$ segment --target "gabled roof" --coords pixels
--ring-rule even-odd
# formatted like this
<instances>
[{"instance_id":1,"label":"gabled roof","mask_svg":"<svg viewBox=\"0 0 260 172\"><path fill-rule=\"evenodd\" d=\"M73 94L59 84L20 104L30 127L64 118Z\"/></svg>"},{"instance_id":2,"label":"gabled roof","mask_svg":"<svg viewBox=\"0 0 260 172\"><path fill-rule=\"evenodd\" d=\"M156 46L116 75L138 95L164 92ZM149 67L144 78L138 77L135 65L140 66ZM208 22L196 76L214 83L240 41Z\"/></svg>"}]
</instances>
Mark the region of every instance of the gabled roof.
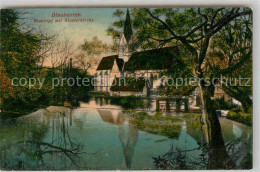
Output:
<instances>
[{"instance_id":1,"label":"gabled roof","mask_svg":"<svg viewBox=\"0 0 260 172\"><path fill-rule=\"evenodd\" d=\"M124 71L140 70L158 70L169 69L171 66L174 60L179 54L179 50L177 46L173 46L175 47L168 47L156 49L148 50L139 52L135 52L131 55L130 59L125 63ZM119 59L117 55L111 55L113 56L109 56L103 57L97 69L98 70L112 70L114 62L115 59L117 64L117 65L120 71L122 71L123 63L124 65L123 59Z\"/></svg>"},{"instance_id":2,"label":"gabled roof","mask_svg":"<svg viewBox=\"0 0 260 172\"><path fill-rule=\"evenodd\" d=\"M174 59L179 53L178 47L176 46L172 47L168 47L156 49L149 50L138 52L133 53L130 58L128 62L126 62L124 69L125 71L138 70L159 70L168 69L170 68L172 64Z\"/></svg>"},{"instance_id":3,"label":"gabled roof","mask_svg":"<svg viewBox=\"0 0 260 172\"><path fill-rule=\"evenodd\" d=\"M117 64L117 65L120 71L122 70L123 62L123 60L118 58L118 55L111 55L113 56L109 56L103 57L99 64L97 68L97 70L112 70L114 63L115 59Z\"/></svg>"}]
</instances>

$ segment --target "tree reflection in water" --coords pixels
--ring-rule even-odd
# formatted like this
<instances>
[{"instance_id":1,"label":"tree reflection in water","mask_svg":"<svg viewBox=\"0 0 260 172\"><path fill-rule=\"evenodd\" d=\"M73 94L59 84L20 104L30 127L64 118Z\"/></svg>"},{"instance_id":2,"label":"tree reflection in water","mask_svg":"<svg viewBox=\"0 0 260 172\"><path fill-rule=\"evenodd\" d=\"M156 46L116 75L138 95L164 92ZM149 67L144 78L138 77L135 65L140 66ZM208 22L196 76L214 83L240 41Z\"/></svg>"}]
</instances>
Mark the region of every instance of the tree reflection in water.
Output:
<instances>
[{"instance_id":1,"label":"tree reflection in water","mask_svg":"<svg viewBox=\"0 0 260 172\"><path fill-rule=\"evenodd\" d=\"M165 154L161 157L162 156L153 157L154 163L157 169L180 169L184 170L193 169L205 169L206 165L207 167L208 159L208 148L207 144L204 144L198 143L200 147L189 150L182 150L182 149L178 147L174 147L174 145L171 145L170 150ZM203 152L198 156L200 157L193 157L188 154L189 152L193 152L191 151L199 151Z\"/></svg>"},{"instance_id":2,"label":"tree reflection in water","mask_svg":"<svg viewBox=\"0 0 260 172\"><path fill-rule=\"evenodd\" d=\"M2 154L0 157L1 167L3 169L19 170L24 169L30 169L34 170L41 169L60 169L60 167L56 167L55 163L63 162L64 169L66 169L66 166L74 166L80 168L77 163L80 158L80 155L86 153L82 151L82 145L77 143L69 134L68 129L69 124L72 118L71 109L63 109L65 110L54 113L52 112L42 118L43 122L33 118L29 120L24 124L25 120L20 120L24 123L22 125L18 118L15 125L19 126L16 130L20 131L24 131L24 133L15 133L17 134L14 139L20 138L19 141L15 142L11 145L5 145L4 147L0 147ZM51 138L49 142L45 141L44 138L49 136L46 135L51 128ZM54 163L48 163L50 162L56 162ZM71 162L67 164L65 162Z\"/></svg>"},{"instance_id":3,"label":"tree reflection in water","mask_svg":"<svg viewBox=\"0 0 260 172\"><path fill-rule=\"evenodd\" d=\"M205 134L201 135L201 133L205 133L205 129L201 127L199 118L186 118L187 132L189 135L197 141L198 147L191 149L185 149L171 145L171 146L168 152L161 156L157 156L153 157L153 162L157 169L180 169L184 170L191 169L210 169L216 164L220 164L228 158L234 164L233 169L252 169L252 161L251 142L252 140L251 135L252 134L248 135L249 132L245 129L241 129L240 137L236 135L240 135L233 131L235 130L239 130L239 124L234 122L229 121L221 120L220 121L223 126L222 133L225 133L224 137L225 141L225 146L224 148L225 154L221 156L229 156L227 157L223 157L220 162L216 162L212 161L212 153L218 154L217 156L221 155L220 153L216 153L216 149L210 147L207 141L205 143ZM198 156L191 156L192 152L196 152L196 151L200 152ZM226 170L226 165L221 168Z\"/></svg>"},{"instance_id":4,"label":"tree reflection in water","mask_svg":"<svg viewBox=\"0 0 260 172\"><path fill-rule=\"evenodd\" d=\"M139 109L137 108L144 110L151 110L152 106L152 101L151 99L147 99L133 96L130 96L126 97L105 97L103 98L99 97L95 97L95 99L94 100L96 105L104 106L105 105L114 105L119 106L124 109Z\"/></svg>"},{"instance_id":5,"label":"tree reflection in water","mask_svg":"<svg viewBox=\"0 0 260 172\"><path fill-rule=\"evenodd\" d=\"M159 169L208 169L209 160L210 160L207 136L205 130L196 114L190 114L190 117L180 114L167 114L154 114L150 113L142 116L131 115L129 110L122 111L114 106L107 106L91 108L83 103L83 107L73 110L63 107L48 107L46 111L40 110L36 113L0 123L0 165L1 169L14 170L67 170L74 169L81 170L92 169L96 170L135 169L153 169L156 167ZM252 128L240 124L226 119L220 119L221 127L226 150L229 157L236 166L236 168L245 169L251 168L252 156ZM91 106L95 105L94 99L90 104ZM139 118L139 122L137 124L135 118ZM156 155L161 155L155 157L151 158Z\"/></svg>"},{"instance_id":6,"label":"tree reflection in water","mask_svg":"<svg viewBox=\"0 0 260 172\"><path fill-rule=\"evenodd\" d=\"M167 153L162 156L159 156L153 157L154 163L157 169L162 169L166 170L173 169L179 169L184 170L193 169L206 169L208 168L209 158L209 154L210 148L205 144L198 143L199 147L194 149L188 150L182 150L182 149L178 147L174 147L174 145L171 145L170 149ZM232 160L235 164L240 164L235 167L238 169L251 169L252 167L252 154L248 152L245 156L241 156L241 147L235 148L234 143L228 143L226 146L228 151L226 153L231 154ZM193 151L200 151L201 153L198 157L194 158L187 153L192 152Z\"/></svg>"}]
</instances>

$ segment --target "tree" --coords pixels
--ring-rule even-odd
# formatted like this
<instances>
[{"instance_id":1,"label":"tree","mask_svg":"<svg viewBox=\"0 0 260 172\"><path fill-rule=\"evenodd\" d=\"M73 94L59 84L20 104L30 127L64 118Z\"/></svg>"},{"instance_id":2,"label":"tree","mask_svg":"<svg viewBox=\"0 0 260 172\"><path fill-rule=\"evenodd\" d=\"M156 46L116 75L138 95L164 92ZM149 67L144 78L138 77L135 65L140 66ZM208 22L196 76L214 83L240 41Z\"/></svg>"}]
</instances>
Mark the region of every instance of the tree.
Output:
<instances>
[{"instance_id":1,"label":"tree","mask_svg":"<svg viewBox=\"0 0 260 172\"><path fill-rule=\"evenodd\" d=\"M124 27L124 34L127 42L129 42L133 34L131 21L129 11L127 8L126 20L125 18Z\"/></svg>"},{"instance_id":2,"label":"tree","mask_svg":"<svg viewBox=\"0 0 260 172\"><path fill-rule=\"evenodd\" d=\"M1 10L1 50L2 48L1 55L1 60L4 64L7 72L10 75L14 74L14 71L20 70L24 76L26 72L30 71L31 68L36 67L36 63L40 57L37 54L39 46L41 39L34 34L30 30L22 32L19 28L20 25L18 21L21 15L20 11L14 10L9 10Z\"/></svg>"},{"instance_id":3,"label":"tree","mask_svg":"<svg viewBox=\"0 0 260 172\"><path fill-rule=\"evenodd\" d=\"M75 49L69 40L62 41L58 41L55 36L49 36L38 30L28 27L22 27L23 12L19 10L1 10L1 49L0 56L1 54L0 64L1 69L0 71L3 77L0 79L1 85L1 92L4 96L3 107L5 111L17 112L21 114L27 113L40 105L56 104L63 103L65 99L69 97L73 102L80 95L87 95L91 87L80 88L75 84L72 86L66 85L58 86L54 90L52 87L53 78L67 78L71 77L75 79L78 75L82 77L89 77L84 72L72 68L72 65L68 62L74 57ZM11 85L12 78L25 78L27 82L30 79L40 80L44 82L39 89L39 82L29 85L29 84L14 86ZM42 65L49 56L52 66L52 71Z\"/></svg>"},{"instance_id":4,"label":"tree","mask_svg":"<svg viewBox=\"0 0 260 172\"><path fill-rule=\"evenodd\" d=\"M232 168L234 165L226 153L224 142L218 117L213 106L214 101L210 98L213 96L215 88L213 78L217 78L223 74L230 72L241 66L250 58L252 52L250 49L244 57L244 58L216 73L212 72L208 72L211 70L208 58L215 58L208 55L212 37L221 31L225 26L229 25L236 19L253 14L250 8L201 8L179 9L164 8L154 9L145 9L131 9L133 24L135 31L135 35L140 46L145 48L147 47L152 48L157 47L166 46L174 42L181 45L189 51L192 73L198 80L198 84L200 89L202 108L202 112L205 125L207 132L208 143L211 148L211 152L209 153L210 159L208 166L208 168L214 169L219 168ZM205 78L212 82L208 85L205 81ZM110 33L113 33L110 28ZM223 157L226 158L224 161Z\"/></svg>"},{"instance_id":5,"label":"tree","mask_svg":"<svg viewBox=\"0 0 260 172\"><path fill-rule=\"evenodd\" d=\"M244 111L247 112L252 105L252 99L249 97L252 96L252 55L248 54L252 48L252 20L247 16L240 19L241 20L236 20L223 28L219 33L214 36L212 42L210 46L209 55L212 58L208 58L210 66L212 72L217 73L224 69L234 65L239 61L243 61L243 63L240 67L235 69L228 72L223 73L226 78L221 81L219 85L228 95L234 98L239 101L242 105ZM238 78L244 78L239 84Z\"/></svg>"},{"instance_id":6,"label":"tree","mask_svg":"<svg viewBox=\"0 0 260 172\"><path fill-rule=\"evenodd\" d=\"M125 36L126 40L128 44L129 50L133 52L140 48L140 45L137 39L135 38L133 29L135 28L133 24L132 26L133 21L130 16L130 13L128 8L126 12L126 17L124 11L118 9L113 13L113 17L117 17L119 18L117 21L113 22L112 26L111 26L106 30L107 34L108 35L112 36L113 40L113 44L111 48L113 52L117 52L118 50L118 46L121 34L123 33Z\"/></svg>"},{"instance_id":7,"label":"tree","mask_svg":"<svg viewBox=\"0 0 260 172\"><path fill-rule=\"evenodd\" d=\"M38 64L42 58L41 54L42 50L43 41L47 41L51 38L44 35L40 32L34 31L31 29L23 29L21 22L21 17L25 13L21 10L5 9L1 11L1 53L0 51L1 62L4 67L4 70L10 82L13 77L24 78L32 78L38 73L40 73L38 69L39 68ZM25 102L29 102L33 99L38 99L36 98L40 95L36 92L31 90L27 87L16 86L14 90L16 94L12 97L13 99Z\"/></svg>"},{"instance_id":8,"label":"tree","mask_svg":"<svg viewBox=\"0 0 260 172\"><path fill-rule=\"evenodd\" d=\"M75 58L75 63L78 67L82 69L86 72L92 67L93 63L96 63L98 60L98 58L102 53L112 51L112 47L110 46L98 39L98 37L94 36L91 41L85 40L85 41L80 47L81 52L76 55Z\"/></svg>"},{"instance_id":9,"label":"tree","mask_svg":"<svg viewBox=\"0 0 260 172\"><path fill-rule=\"evenodd\" d=\"M2 98L6 98L13 97L15 93L15 91L12 85L11 86L11 81L8 77L5 70L3 65L0 59L0 77L1 75L0 80L0 99Z\"/></svg>"},{"instance_id":10,"label":"tree","mask_svg":"<svg viewBox=\"0 0 260 172\"><path fill-rule=\"evenodd\" d=\"M106 31L108 35L113 36L111 37L115 40L119 40L120 38L120 33L124 25L124 19L123 17L125 13L124 11L117 9L119 10L117 10L113 13L113 17L117 17L119 18L117 22L116 20Z\"/></svg>"}]
</instances>

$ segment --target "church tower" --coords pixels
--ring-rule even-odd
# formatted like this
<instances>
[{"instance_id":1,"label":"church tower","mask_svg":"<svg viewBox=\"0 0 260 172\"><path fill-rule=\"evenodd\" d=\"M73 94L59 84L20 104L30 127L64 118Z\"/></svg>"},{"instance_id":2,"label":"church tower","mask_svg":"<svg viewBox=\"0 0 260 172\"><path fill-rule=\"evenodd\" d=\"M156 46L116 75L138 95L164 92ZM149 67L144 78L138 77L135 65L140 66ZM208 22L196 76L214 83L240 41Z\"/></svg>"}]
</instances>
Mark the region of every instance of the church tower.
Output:
<instances>
[{"instance_id":1,"label":"church tower","mask_svg":"<svg viewBox=\"0 0 260 172\"><path fill-rule=\"evenodd\" d=\"M129 10L127 9L126 19L125 20L124 25L124 29L122 34L121 35L119 43L118 56L120 58L124 60L124 62L127 62L129 59L131 55L130 45L133 35L132 27L131 22Z\"/></svg>"}]
</instances>

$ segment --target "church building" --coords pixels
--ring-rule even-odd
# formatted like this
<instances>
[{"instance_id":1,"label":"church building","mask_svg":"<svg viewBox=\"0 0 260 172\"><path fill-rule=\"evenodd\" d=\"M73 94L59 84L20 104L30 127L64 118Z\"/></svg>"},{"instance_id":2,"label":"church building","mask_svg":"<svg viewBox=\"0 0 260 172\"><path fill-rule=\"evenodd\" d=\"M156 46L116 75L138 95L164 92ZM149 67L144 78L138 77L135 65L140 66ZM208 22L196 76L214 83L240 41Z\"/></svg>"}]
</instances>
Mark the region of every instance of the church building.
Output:
<instances>
[{"instance_id":1,"label":"church building","mask_svg":"<svg viewBox=\"0 0 260 172\"><path fill-rule=\"evenodd\" d=\"M96 70L95 79L95 85L94 87L95 91L104 92L108 92L111 94L109 95L127 96L133 95L138 96L147 96L152 92L156 92L158 88L163 83L164 77L160 74L164 71L170 68L175 59L179 53L177 46L173 47L167 47L142 51L137 51L133 52L130 47L130 45L133 39L133 33L130 20L130 15L128 9L127 11L126 18L124 24L124 30L121 35L118 47L118 54L107 56L102 58Z\"/></svg>"}]
</instances>

